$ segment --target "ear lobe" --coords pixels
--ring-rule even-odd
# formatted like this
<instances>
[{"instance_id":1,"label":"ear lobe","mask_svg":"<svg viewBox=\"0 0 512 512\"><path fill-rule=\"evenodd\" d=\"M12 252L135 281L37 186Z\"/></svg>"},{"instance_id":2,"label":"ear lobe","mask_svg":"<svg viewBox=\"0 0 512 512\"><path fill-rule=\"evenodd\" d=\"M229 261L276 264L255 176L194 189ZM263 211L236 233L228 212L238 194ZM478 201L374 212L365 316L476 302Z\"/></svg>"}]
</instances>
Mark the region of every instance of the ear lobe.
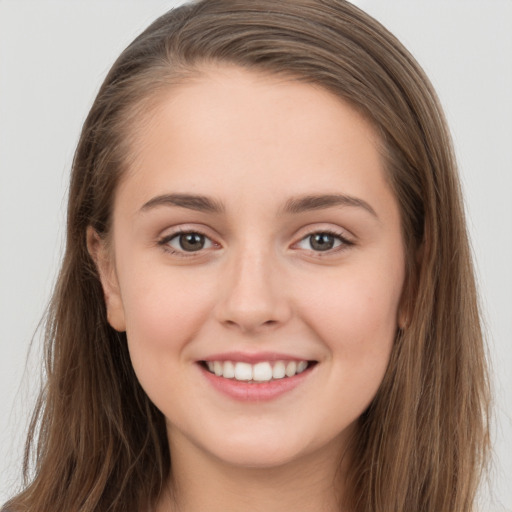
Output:
<instances>
[{"instance_id":1,"label":"ear lobe","mask_svg":"<svg viewBox=\"0 0 512 512\"><path fill-rule=\"evenodd\" d=\"M103 240L93 227L89 226L86 234L88 251L96 266L103 290L106 306L108 323L117 331L122 332L126 330L124 310L119 286L112 255L105 240Z\"/></svg>"}]
</instances>

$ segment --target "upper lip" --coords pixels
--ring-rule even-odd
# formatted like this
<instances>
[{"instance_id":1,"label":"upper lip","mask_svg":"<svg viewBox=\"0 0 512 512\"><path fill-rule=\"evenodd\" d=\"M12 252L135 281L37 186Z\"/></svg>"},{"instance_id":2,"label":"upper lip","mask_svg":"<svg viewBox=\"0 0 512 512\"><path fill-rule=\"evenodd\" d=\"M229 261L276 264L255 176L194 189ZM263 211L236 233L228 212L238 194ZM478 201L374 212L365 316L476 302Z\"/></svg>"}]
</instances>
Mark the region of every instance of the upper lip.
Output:
<instances>
[{"instance_id":1,"label":"upper lip","mask_svg":"<svg viewBox=\"0 0 512 512\"><path fill-rule=\"evenodd\" d=\"M252 353L232 351L233 352L226 352L210 355L200 361L221 361L244 362L252 364L255 364L259 362L272 361L306 361L311 360L308 358L290 354L271 352L264 352Z\"/></svg>"}]
</instances>

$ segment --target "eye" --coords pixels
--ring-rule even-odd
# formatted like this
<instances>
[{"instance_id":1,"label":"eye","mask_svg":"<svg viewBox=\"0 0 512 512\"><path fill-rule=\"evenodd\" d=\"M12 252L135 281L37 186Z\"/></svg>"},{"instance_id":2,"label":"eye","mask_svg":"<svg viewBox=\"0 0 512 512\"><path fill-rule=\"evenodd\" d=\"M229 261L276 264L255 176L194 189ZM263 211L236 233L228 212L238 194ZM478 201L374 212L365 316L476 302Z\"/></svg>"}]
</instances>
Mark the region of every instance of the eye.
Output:
<instances>
[{"instance_id":1,"label":"eye","mask_svg":"<svg viewBox=\"0 0 512 512\"><path fill-rule=\"evenodd\" d=\"M344 246L352 245L352 243L339 234L327 231L312 233L300 240L297 246L302 249L315 251L316 252L325 252L340 248Z\"/></svg>"},{"instance_id":2,"label":"eye","mask_svg":"<svg viewBox=\"0 0 512 512\"><path fill-rule=\"evenodd\" d=\"M180 232L166 237L158 243L170 249L172 253L188 252L186 253L196 252L213 247L213 242L206 236L198 232Z\"/></svg>"}]
</instances>

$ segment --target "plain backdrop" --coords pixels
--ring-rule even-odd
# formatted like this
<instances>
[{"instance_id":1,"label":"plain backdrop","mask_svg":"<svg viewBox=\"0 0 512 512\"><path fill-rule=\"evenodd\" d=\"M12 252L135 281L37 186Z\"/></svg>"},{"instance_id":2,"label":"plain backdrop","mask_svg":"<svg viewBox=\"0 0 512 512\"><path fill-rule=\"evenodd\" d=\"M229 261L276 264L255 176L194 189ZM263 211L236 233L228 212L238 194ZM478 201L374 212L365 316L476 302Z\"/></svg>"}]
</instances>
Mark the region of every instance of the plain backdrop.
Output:
<instances>
[{"instance_id":1,"label":"plain backdrop","mask_svg":"<svg viewBox=\"0 0 512 512\"><path fill-rule=\"evenodd\" d=\"M178 3L170 0L60 0L0 0L0 505L16 488L19 482L23 437L39 381L40 333L35 331L46 307L62 253L67 183L71 160L82 123L99 86L114 59L131 40L156 17ZM495 456L489 489L483 489L482 511L512 511L512 255L512 14L512 0L362 0L354 2L378 19L402 40L428 73L442 100L453 135L461 172L493 368L495 399L495 418L493 429ZM28 361L28 351L32 338L35 342Z\"/></svg>"}]
</instances>

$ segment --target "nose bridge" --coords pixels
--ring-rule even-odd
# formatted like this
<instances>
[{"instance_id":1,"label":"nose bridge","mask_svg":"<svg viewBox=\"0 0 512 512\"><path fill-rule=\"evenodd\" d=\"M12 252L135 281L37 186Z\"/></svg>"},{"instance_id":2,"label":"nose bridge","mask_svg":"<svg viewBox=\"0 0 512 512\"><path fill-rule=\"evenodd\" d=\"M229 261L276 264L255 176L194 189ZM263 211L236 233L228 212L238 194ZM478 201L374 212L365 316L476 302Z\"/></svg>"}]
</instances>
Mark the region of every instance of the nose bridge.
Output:
<instances>
[{"instance_id":1,"label":"nose bridge","mask_svg":"<svg viewBox=\"0 0 512 512\"><path fill-rule=\"evenodd\" d=\"M235 326L244 331L251 331L276 325L285 321L291 312L285 296L281 281L277 255L271 246L258 243L256 237L251 240L246 240L238 247L233 249L226 262L221 279L222 283L222 291L217 310L219 320L226 325Z\"/></svg>"}]
</instances>

